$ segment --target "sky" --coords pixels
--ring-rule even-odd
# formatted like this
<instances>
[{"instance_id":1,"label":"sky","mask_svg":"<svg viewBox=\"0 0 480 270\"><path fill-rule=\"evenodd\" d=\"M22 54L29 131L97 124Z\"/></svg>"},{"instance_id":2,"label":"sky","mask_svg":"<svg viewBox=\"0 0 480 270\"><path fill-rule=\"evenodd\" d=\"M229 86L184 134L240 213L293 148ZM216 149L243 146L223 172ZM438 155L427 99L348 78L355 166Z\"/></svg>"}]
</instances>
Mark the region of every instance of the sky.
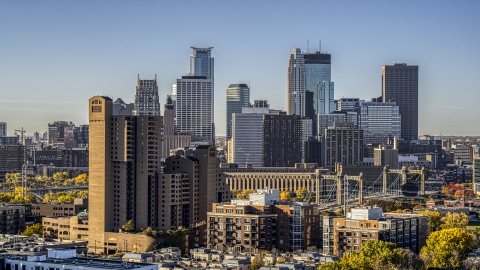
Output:
<instances>
[{"instance_id":1,"label":"sky","mask_svg":"<svg viewBox=\"0 0 480 270\"><path fill-rule=\"evenodd\" d=\"M88 124L87 100L96 94L133 102L138 73L141 79L153 79L156 73L162 109L175 81L189 72L190 47L214 47L211 54L215 59L215 119L217 135L224 135L226 123L225 92L229 84L250 83L252 100L267 99L273 108L286 110L288 57L294 47L307 51L307 39L311 53L317 49L321 40L321 50L332 54L332 79L335 83L335 98L356 97L368 100L381 95L381 67L396 62L419 66L419 134L440 135L480 135L480 85L477 81L480 77L480 1L247 1L95 1L91 0L81 1L14 1L0 0L0 122L7 122L8 136L23 126L28 134L46 131L49 121L72 121L77 125Z\"/></svg>"}]
</instances>

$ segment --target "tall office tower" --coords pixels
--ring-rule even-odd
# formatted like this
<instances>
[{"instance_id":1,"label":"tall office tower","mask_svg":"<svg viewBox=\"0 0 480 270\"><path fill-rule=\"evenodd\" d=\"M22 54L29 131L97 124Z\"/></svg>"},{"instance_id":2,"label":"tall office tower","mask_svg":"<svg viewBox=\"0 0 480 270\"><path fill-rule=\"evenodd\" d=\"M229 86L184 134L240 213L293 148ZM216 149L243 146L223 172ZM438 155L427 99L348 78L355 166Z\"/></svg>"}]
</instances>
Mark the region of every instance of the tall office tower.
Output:
<instances>
[{"instance_id":1,"label":"tall office tower","mask_svg":"<svg viewBox=\"0 0 480 270\"><path fill-rule=\"evenodd\" d=\"M158 175L161 169L160 158L162 143L162 131L163 120L161 116L142 115L134 116L112 115L112 101L109 97L95 96L89 100L89 204L95 206L89 209L89 235L90 243L97 241L103 244L106 240L105 233L118 231L129 220L133 220L136 228L158 228L161 221L160 215L163 204L158 200L161 189L158 182Z\"/></svg>"},{"instance_id":2,"label":"tall office tower","mask_svg":"<svg viewBox=\"0 0 480 270\"><path fill-rule=\"evenodd\" d=\"M172 93L171 97L173 106L174 116L175 118L176 116L176 109L177 93L177 86L178 85L174 84L172 86Z\"/></svg>"},{"instance_id":3,"label":"tall office tower","mask_svg":"<svg viewBox=\"0 0 480 270\"><path fill-rule=\"evenodd\" d=\"M186 133L193 132L193 141L203 141L214 142L215 140L214 127L214 105L212 84L211 80L204 76L183 76L182 79L177 79L177 128L179 133Z\"/></svg>"},{"instance_id":4,"label":"tall office tower","mask_svg":"<svg viewBox=\"0 0 480 270\"><path fill-rule=\"evenodd\" d=\"M318 107L318 114L328 114L334 111L336 111L336 107L334 97L334 82L328 81L324 81L320 83L320 95L318 98L320 103Z\"/></svg>"},{"instance_id":5,"label":"tall office tower","mask_svg":"<svg viewBox=\"0 0 480 270\"><path fill-rule=\"evenodd\" d=\"M63 146L65 141L64 135L65 127L73 126L75 125L71 122L63 121L56 121L48 124L48 144L51 145L59 145Z\"/></svg>"},{"instance_id":6,"label":"tall office tower","mask_svg":"<svg viewBox=\"0 0 480 270\"><path fill-rule=\"evenodd\" d=\"M355 129L353 123L349 122L342 123L336 122L333 127L331 127L325 130L324 143L324 167L334 171L336 162L345 166L352 165L360 166L363 161L363 130L359 129Z\"/></svg>"},{"instance_id":7,"label":"tall office tower","mask_svg":"<svg viewBox=\"0 0 480 270\"><path fill-rule=\"evenodd\" d=\"M302 117L299 115L264 115L263 118L263 167L291 167L295 165L295 163L300 163L302 158Z\"/></svg>"},{"instance_id":8,"label":"tall office tower","mask_svg":"<svg viewBox=\"0 0 480 270\"><path fill-rule=\"evenodd\" d=\"M302 53L299 48L294 48L289 60L288 75L288 114L293 114L305 116L305 91L309 91L313 93L313 108L316 114L334 112L333 85L331 81L331 55L318 51L314 53Z\"/></svg>"},{"instance_id":9,"label":"tall office tower","mask_svg":"<svg viewBox=\"0 0 480 270\"><path fill-rule=\"evenodd\" d=\"M227 118L227 138L231 138L232 120L232 113L242 113L242 107L248 107L250 103L250 87L246 84L231 84L226 90L226 96Z\"/></svg>"},{"instance_id":10,"label":"tall office tower","mask_svg":"<svg viewBox=\"0 0 480 270\"><path fill-rule=\"evenodd\" d=\"M84 147L88 146L89 132L89 126L87 125L79 125L81 126L76 126L74 130L74 138L76 143L76 147Z\"/></svg>"},{"instance_id":11,"label":"tall office tower","mask_svg":"<svg viewBox=\"0 0 480 270\"><path fill-rule=\"evenodd\" d=\"M3 136L8 136L6 135L7 133L7 123L5 122L0 122L0 137Z\"/></svg>"},{"instance_id":12,"label":"tall office tower","mask_svg":"<svg viewBox=\"0 0 480 270\"><path fill-rule=\"evenodd\" d=\"M34 142L39 142L40 140L40 136L39 132L36 131L34 134L33 138L34 140Z\"/></svg>"},{"instance_id":13,"label":"tall office tower","mask_svg":"<svg viewBox=\"0 0 480 270\"><path fill-rule=\"evenodd\" d=\"M75 126L74 125L64 126L64 147L67 149L71 149L77 147L75 140L74 133Z\"/></svg>"},{"instance_id":14,"label":"tall office tower","mask_svg":"<svg viewBox=\"0 0 480 270\"><path fill-rule=\"evenodd\" d=\"M164 135L171 135L175 134L174 111L174 107L173 102L171 96L167 95L166 104L165 102L164 109L164 119L163 117L164 123L163 122L164 129Z\"/></svg>"},{"instance_id":15,"label":"tall office tower","mask_svg":"<svg viewBox=\"0 0 480 270\"><path fill-rule=\"evenodd\" d=\"M164 128L164 132L162 146L162 153L161 158L166 158L170 156L170 151L174 149L186 147L190 146L191 140L191 136L186 134L178 134L176 130L173 101L171 96L167 96L167 99L165 105L163 121Z\"/></svg>"},{"instance_id":16,"label":"tall office tower","mask_svg":"<svg viewBox=\"0 0 480 270\"><path fill-rule=\"evenodd\" d=\"M365 102L359 107L358 122L358 127L364 130L364 144L368 144L381 143L385 144L389 139L398 138L401 136L401 117L399 113L399 106L397 106L395 102Z\"/></svg>"},{"instance_id":17,"label":"tall office tower","mask_svg":"<svg viewBox=\"0 0 480 270\"><path fill-rule=\"evenodd\" d=\"M265 114L269 114L270 111L268 107L246 107L242 108L242 113L232 113L232 136L230 141L229 158L229 163L237 163L242 165L251 164L255 167L260 167L263 165L262 142L263 117ZM266 104L266 100L262 105Z\"/></svg>"},{"instance_id":18,"label":"tall office tower","mask_svg":"<svg viewBox=\"0 0 480 270\"><path fill-rule=\"evenodd\" d=\"M315 115L314 104L314 92L312 92L307 90L306 92L305 90L305 118L311 119L313 122L311 123L315 122L316 114Z\"/></svg>"},{"instance_id":19,"label":"tall office tower","mask_svg":"<svg viewBox=\"0 0 480 270\"><path fill-rule=\"evenodd\" d=\"M306 89L305 86L306 80L305 63L304 56L299 48L294 48L291 55L290 54L288 69L288 109L287 111L289 115L296 115L305 116L305 93Z\"/></svg>"},{"instance_id":20,"label":"tall office tower","mask_svg":"<svg viewBox=\"0 0 480 270\"><path fill-rule=\"evenodd\" d=\"M204 76L211 80L214 86L214 58L211 57L211 51L213 47L202 48L192 47L194 53L190 57L190 71L189 76Z\"/></svg>"},{"instance_id":21,"label":"tall office tower","mask_svg":"<svg viewBox=\"0 0 480 270\"><path fill-rule=\"evenodd\" d=\"M327 113L334 111L332 103L333 103L333 82L331 88L331 92L327 91L326 93L323 92L321 87L324 82L331 82L331 54L323 53L321 51L317 51L314 53L305 53L304 58L306 77L306 81L305 86L307 91L313 92L313 106L316 114ZM327 97L326 100L328 100L329 104L327 104L329 108L328 110L322 110L322 107L325 107L325 101L321 101L326 99L324 98ZM327 89L330 90L328 85L327 83Z\"/></svg>"},{"instance_id":22,"label":"tall office tower","mask_svg":"<svg viewBox=\"0 0 480 270\"><path fill-rule=\"evenodd\" d=\"M22 167L25 163L26 146L18 144L18 137L17 140L17 144L13 145L4 145L0 144L0 182L4 182L6 173L19 173L22 171Z\"/></svg>"},{"instance_id":23,"label":"tall office tower","mask_svg":"<svg viewBox=\"0 0 480 270\"><path fill-rule=\"evenodd\" d=\"M134 105L134 109L133 113L138 116L143 115L160 116L160 106L158 92L158 88L157 84L156 75L154 80L140 80L139 74L136 89L135 101Z\"/></svg>"},{"instance_id":24,"label":"tall office tower","mask_svg":"<svg viewBox=\"0 0 480 270\"><path fill-rule=\"evenodd\" d=\"M382 67L382 90L383 102L391 101L396 103L399 108L399 112L401 117L401 138L405 140L416 140L418 137L418 66L409 66L404 63L395 63L392 65L386 65Z\"/></svg>"}]
</instances>

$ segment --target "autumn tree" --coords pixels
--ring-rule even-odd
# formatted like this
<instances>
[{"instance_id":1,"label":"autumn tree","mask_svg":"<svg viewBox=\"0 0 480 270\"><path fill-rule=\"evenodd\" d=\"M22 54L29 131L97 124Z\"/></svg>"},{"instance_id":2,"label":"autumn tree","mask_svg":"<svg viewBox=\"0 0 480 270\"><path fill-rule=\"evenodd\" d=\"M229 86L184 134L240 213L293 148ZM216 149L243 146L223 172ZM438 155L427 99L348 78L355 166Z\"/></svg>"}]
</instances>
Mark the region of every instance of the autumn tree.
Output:
<instances>
[{"instance_id":1,"label":"autumn tree","mask_svg":"<svg viewBox=\"0 0 480 270\"><path fill-rule=\"evenodd\" d=\"M41 223L36 223L34 224L26 227L26 228L22 233L21 231L21 235L25 236L29 236L30 237L34 235L35 234L42 235L43 233L44 229Z\"/></svg>"},{"instance_id":2,"label":"autumn tree","mask_svg":"<svg viewBox=\"0 0 480 270\"><path fill-rule=\"evenodd\" d=\"M291 197L291 195L290 191L286 190L282 190L284 191L280 192L280 200L283 201L289 201Z\"/></svg>"},{"instance_id":3,"label":"autumn tree","mask_svg":"<svg viewBox=\"0 0 480 270\"><path fill-rule=\"evenodd\" d=\"M443 229L454 228L460 228L465 229L469 222L469 217L464 213L455 213L447 212L441 219L442 224L439 226Z\"/></svg>"},{"instance_id":4,"label":"autumn tree","mask_svg":"<svg viewBox=\"0 0 480 270\"><path fill-rule=\"evenodd\" d=\"M262 267L264 263L261 255L255 255L252 260L251 263L251 270L257 270Z\"/></svg>"},{"instance_id":5,"label":"autumn tree","mask_svg":"<svg viewBox=\"0 0 480 270\"><path fill-rule=\"evenodd\" d=\"M318 269L321 270L343 270L366 269L370 270L391 269L397 268L397 266L401 264L403 259L402 252L394 243L381 241L371 240L373 241L368 241L362 244L362 248L359 252L345 255L340 261L321 265Z\"/></svg>"},{"instance_id":6,"label":"autumn tree","mask_svg":"<svg viewBox=\"0 0 480 270\"><path fill-rule=\"evenodd\" d=\"M280 256L276 258L276 264L281 264L286 262L286 261L285 257L281 256Z\"/></svg>"},{"instance_id":7,"label":"autumn tree","mask_svg":"<svg viewBox=\"0 0 480 270\"><path fill-rule=\"evenodd\" d=\"M132 219L131 219L126 222L126 223L122 225L122 230L127 231L125 232L130 232L135 230L135 225Z\"/></svg>"},{"instance_id":8,"label":"autumn tree","mask_svg":"<svg viewBox=\"0 0 480 270\"><path fill-rule=\"evenodd\" d=\"M74 178L75 184L76 185L88 185L88 177L86 173L82 174L80 174L76 177Z\"/></svg>"},{"instance_id":9,"label":"autumn tree","mask_svg":"<svg viewBox=\"0 0 480 270\"><path fill-rule=\"evenodd\" d=\"M409 249L405 249L401 248L402 256L403 258L400 263L396 268L396 269L403 270L422 270L426 269L424 261L420 258L420 256L411 250Z\"/></svg>"},{"instance_id":10,"label":"autumn tree","mask_svg":"<svg viewBox=\"0 0 480 270\"><path fill-rule=\"evenodd\" d=\"M427 239L426 244L421 250L421 257L425 262L427 267L442 268L458 268L462 267L462 261L465 260L468 254L474 248L474 240L472 235L464 229L454 228L446 229L433 232Z\"/></svg>"},{"instance_id":11,"label":"autumn tree","mask_svg":"<svg viewBox=\"0 0 480 270\"><path fill-rule=\"evenodd\" d=\"M420 211L418 214L422 216L428 216L429 218L429 226L430 232L433 232L440 229L442 224L442 216L440 212L427 210L422 210L424 211Z\"/></svg>"}]
</instances>

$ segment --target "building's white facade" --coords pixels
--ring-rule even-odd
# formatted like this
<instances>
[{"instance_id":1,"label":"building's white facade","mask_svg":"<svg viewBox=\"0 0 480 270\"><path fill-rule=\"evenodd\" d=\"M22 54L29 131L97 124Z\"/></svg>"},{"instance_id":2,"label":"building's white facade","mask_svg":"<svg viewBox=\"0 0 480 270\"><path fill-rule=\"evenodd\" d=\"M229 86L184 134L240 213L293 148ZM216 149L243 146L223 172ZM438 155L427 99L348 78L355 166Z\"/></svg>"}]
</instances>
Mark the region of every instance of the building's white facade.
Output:
<instances>
[{"instance_id":1,"label":"building's white facade","mask_svg":"<svg viewBox=\"0 0 480 270\"><path fill-rule=\"evenodd\" d=\"M214 142L214 111L212 81L204 76L183 76L182 79L177 79L177 90L176 117L177 129L179 133L184 133L193 132L193 141L203 141Z\"/></svg>"}]
</instances>

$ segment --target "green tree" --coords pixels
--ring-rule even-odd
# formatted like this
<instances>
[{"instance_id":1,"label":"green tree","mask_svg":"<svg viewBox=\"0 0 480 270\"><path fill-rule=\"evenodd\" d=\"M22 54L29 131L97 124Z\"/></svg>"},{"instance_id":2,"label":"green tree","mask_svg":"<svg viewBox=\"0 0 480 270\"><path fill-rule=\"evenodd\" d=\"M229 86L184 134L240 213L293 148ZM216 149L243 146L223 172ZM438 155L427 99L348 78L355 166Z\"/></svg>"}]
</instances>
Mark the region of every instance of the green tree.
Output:
<instances>
[{"instance_id":1,"label":"green tree","mask_svg":"<svg viewBox=\"0 0 480 270\"><path fill-rule=\"evenodd\" d=\"M420 215L429 217L429 227L431 233L440 229L442 224L442 216L440 212L427 210L423 210L418 213Z\"/></svg>"},{"instance_id":2,"label":"green tree","mask_svg":"<svg viewBox=\"0 0 480 270\"><path fill-rule=\"evenodd\" d=\"M130 232L135 230L135 225L132 219L131 219L126 222L126 223L122 225L122 230L127 231L125 232Z\"/></svg>"},{"instance_id":3,"label":"green tree","mask_svg":"<svg viewBox=\"0 0 480 270\"><path fill-rule=\"evenodd\" d=\"M426 242L426 245L421 250L421 257L425 262L427 267L446 268L458 268L462 267L462 262L467 256L474 246L474 240L472 235L464 229L454 228L449 229L445 229L431 233Z\"/></svg>"},{"instance_id":4,"label":"green tree","mask_svg":"<svg viewBox=\"0 0 480 270\"><path fill-rule=\"evenodd\" d=\"M34 235L35 234L42 235L44 230L44 229L41 223L36 223L34 224L26 227L26 228L22 233L21 231L21 235L26 236L30 236L30 237Z\"/></svg>"},{"instance_id":5,"label":"green tree","mask_svg":"<svg viewBox=\"0 0 480 270\"><path fill-rule=\"evenodd\" d=\"M249 194L255 193L255 190L247 189L248 190L244 190L239 193L238 193L236 198L239 199L247 199L249 198Z\"/></svg>"},{"instance_id":6,"label":"green tree","mask_svg":"<svg viewBox=\"0 0 480 270\"><path fill-rule=\"evenodd\" d=\"M469 222L469 217L464 213L455 213L447 212L441 219L442 224L439 226L443 229L454 228L461 228L465 229Z\"/></svg>"}]
</instances>

